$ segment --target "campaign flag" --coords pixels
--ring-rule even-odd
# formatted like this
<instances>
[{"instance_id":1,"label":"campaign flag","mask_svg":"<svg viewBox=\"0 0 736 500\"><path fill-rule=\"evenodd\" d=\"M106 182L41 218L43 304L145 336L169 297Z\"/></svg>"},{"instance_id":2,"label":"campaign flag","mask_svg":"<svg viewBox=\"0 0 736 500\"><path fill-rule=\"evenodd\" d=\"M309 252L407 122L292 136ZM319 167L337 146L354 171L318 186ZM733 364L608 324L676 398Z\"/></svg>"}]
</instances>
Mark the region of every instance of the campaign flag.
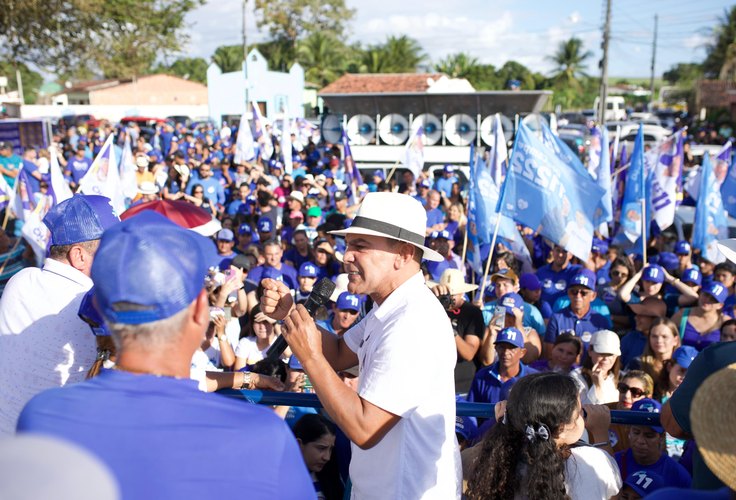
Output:
<instances>
[{"instance_id":1,"label":"campaign flag","mask_svg":"<svg viewBox=\"0 0 736 500\"><path fill-rule=\"evenodd\" d=\"M60 203L72 197L73 195L68 183L65 179L59 164L56 147L52 145L49 148L50 159L49 170L50 179L49 186L49 193L53 198L54 205Z\"/></svg>"},{"instance_id":2,"label":"campaign flag","mask_svg":"<svg viewBox=\"0 0 736 500\"><path fill-rule=\"evenodd\" d=\"M478 220L476 193L475 185L476 179L475 170L482 166L479 163L480 157L476 153L474 143L471 143L470 148L468 195L468 220L467 224L468 238L473 250L467 254L472 268L477 275L483 275L483 269L477 228Z\"/></svg>"},{"instance_id":3,"label":"campaign flag","mask_svg":"<svg viewBox=\"0 0 736 500\"><path fill-rule=\"evenodd\" d=\"M611 146L610 156L610 160L611 173L613 173L616 167L616 160L618 156L618 152L620 140L621 130L621 126L617 124L616 128L616 132L615 136Z\"/></svg>"},{"instance_id":4,"label":"campaign flag","mask_svg":"<svg viewBox=\"0 0 736 500\"><path fill-rule=\"evenodd\" d=\"M17 218L24 221L29 217L29 215L36 207L34 192L29 177L30 175L22 165L16 178L13 210Z\"/></svg>"},{"instance_id":5,"label":"campaign flag","mask_svg":"<svg viewBox=\"0 0 736 500\"><path fill-rule=\"evenodd\" d=\"M720 188L724 207L732 217L736 217L736 157L734 157L727 174Z\"/></svg>"},{"instance_id":6,"label":"campaign flag","mask_svg":"<svg viewBox=\"0 0 736 500\"><path fill-rule=\"evenodd\" d=\"M291 174L293 170L291 128L290 119L288 115L288 107L283 110L282 126L280 144L281 151L284 168L284 173Z\"/></svg>"},{"instance_id":7,"label":"campaign flag","mask_svg":"<svg viewBox=\"0 0 736 500\"><path fill-rule=\"evenodd\" d=\"M14 189L10 187L4 177L0 174L0 210L6 209L10 204L11 208L14 204L15 193Z\"/></svg>"},{"instance_id":8,"label":"campaign flag","mask_svg":"<svg viewBox=\"0 0 736 500\"><path fill-rule=\"evenodd\" d=\"M543 119L541 122L541 140L543 144L557 156L559 160L573 168L580 173L587 173L587 170L576 153L572 151L566 143L551 131L551 130Z\"/></svg>"},{"instance_id":9,"label":"campaign flag","mask_svg":"<svg viewBox=\"0 0 736 500\"><path fill-rule=\"evenodd\" d=\"M517 132L509 167L498 206L501 213L526 226L537 229L541 235L571 252L582 260L587 261L591 247L595 220L604 192L586 172L575 168L563 161L529 130L525 124L521 123Z\"/></svg>"},{"instance_id":10,"label":"campaign flag","mask_svg":"<svg viewBox=\"0 0 736 500\"><path fill-rule=\"evenodd\" d=\"M343 157L345 176L345 182L347 186L346 193L352 206L357 202L356 195L359 186L363 184L362 176L354 160L351 150L348 137L344 128L342 131L341 141L343 148Z\"/></svg>"},{"instance_id":11,"label":"campaign flag","mask_svg":"<svg viewBox=\"0 0 736 500\"><path fill-rule=\"evenodd\" d=\"M607 222L613 219L611 188L611 177L608 130L604 127L594 127L591 131L591 137L590 156L588 170L598 185L605 192L601 201L601 213L595 222L598 224Z\"/></svg>"},{"instance_id":12,"label":"campaign flag","mask_svg":"<svg viewBox=\"0 0 736 500\"><path fill-rule=\"evenodd\" d=\"M413 173L415 180L417 180L424 167L423 127L419 126L407 143L407 146L405 150L404 167Z\"/></svg>"},{"instance_id":13,"label":"campaign flag","mask_svg":"<svg viewBox=\"0 0 736 500\"><path fill-rule=\"evenodd\" d=\"M508 151L499 113L496 113L494 117L494 131L490 162L490 175L497 186L500 186L505 176L508 165Z\"/></svg>"},{"instance_id":14,"label":"campaign flag","mask_svg":"<svg viewBox=\"0 0 736 500\"><path fill-rule=\"evenodd\" d=\"M699 249L702 256L710 262L717 263L725 261L725 257L719 250L717 246L718 240L728 238L727 219L715 173L708 154L706 152L701 169L701 182L699 188L700 195L696 205L692 244L694 249Z\"/></svg>"},{"instance_id":15,"label":"campaign flag","mask_svg":"<svg viewBox=\"0 0 736 500\"><path fill-rule=\"evenodd\" d=\"M681 134L675 133L667 138L646 156L647 162L650 172L652 185L650 198L652 206L652 217L656 222L661 231L673 225L678 195L678 178L680 178L682 167L682 157L678 156L678 144L681 139Z\"/></svg>"},{"instance_id":16,"label":"campaign flag","mask_svg":"<svg viewBox=\"0 0 736 500\"><path fill-rule=\"evenodd\" d=\"M620 227L619 229L630 242L634 242L642 236L642 230L643 224L642 220L643 214L642 200L646 199L646 176L644 160L643 129L640 125L635 141L632 153L631 164L627 172L627 176L621 204Z\"/></svg>"},{"instance_id":17,"label":"campaign flag","mask_svg":"<svg viewBox=\"0 0 736 500\"><path fill-rule=\"evenodd\" d=\"M38 267L42 265L50 245L50 233L46 225L42 222L44 217L53 204L53 200L51 196L43 196L36 207L31 211L27 213L21 232L24 239L28 242L34 253Z\"/></svg>"},{"instance_id":18,"label":"campaign flag","mask_svg":"<svg viewBox=\"0 0 736 500\"><path fill-rule=\"evenodd\" d=\"M119 169L123 196L131 200L135 198L138 194L137 176L136 175L137 169L132 152L130 136L128 129L126 127L125 138L121 156L120 165Z\"/></svg>"},{"instance_id":19,"label":"campaign flag","mask_svg":"<svg viewBox=\"0 0 736 500\"><path fill-rule=\"evenodd\" d=\"M80 181L79 186L79 190L82 194L107 196L111 201L114 210L118 215L126 210L123 192L116 160L114 148L112 143L113 135L111 134L106 140L92 164Z\"/></svg>"},{"instance_id":20,"label":"campaign flag","mask_svg":"<svg viewBox=\"0 0 736 500\"><path fill-rule=\"evenodd\" d=\"M266 129L266 121L261 112L259 106L251 102L251 106L253 113L253 123L254 125L253 136L259 145L260 154L263 159L267 161L272 158L274 151L273 143L270 134Z\"/></svg>"},{"instance_id":21,"label":"campaign flag","mask_svg":"<svg viewBox=\"0 0 736 500\"><path fill-rule=\"evenodd\" d=\"M733 149L731 141L727 141L722 147L715 156L713 165L714 177L719 186L724 182L728 172ZM695 200L699 200L699 192L701 184L701 178L702 166L691 172L685 182L684 187L690 196Z\"/></svg>"},{"instance_id":22,"label":"campaign flag","mask_svg":"<svg viewBox=\"0 0 736 500\"><path fill-rule=\"evenodd\" d=\"M233 163L242 165L252 160L256 157L255 149L254 138L246 112L241 115L236 141Z\"/></svg>"}]
</instances>

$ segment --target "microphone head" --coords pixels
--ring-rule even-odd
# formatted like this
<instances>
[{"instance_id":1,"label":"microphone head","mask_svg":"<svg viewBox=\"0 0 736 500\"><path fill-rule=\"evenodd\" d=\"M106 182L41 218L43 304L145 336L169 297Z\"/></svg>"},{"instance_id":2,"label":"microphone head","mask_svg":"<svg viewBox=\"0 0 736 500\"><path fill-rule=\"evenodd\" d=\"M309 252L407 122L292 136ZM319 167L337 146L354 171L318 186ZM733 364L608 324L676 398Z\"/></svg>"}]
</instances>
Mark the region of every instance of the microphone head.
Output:
<instances>
[{"instance_id":1,"label":"microphone head","mask_svg":"<svg viewBox=\"0 0 736 500\"><path fill-rule=\"evenodd\" d=\"M323 278L315 284L309 297L316 301L321 305L326 304L329 300L336 287L335 283L327 277Z\"/></svg>"}]
</instances>

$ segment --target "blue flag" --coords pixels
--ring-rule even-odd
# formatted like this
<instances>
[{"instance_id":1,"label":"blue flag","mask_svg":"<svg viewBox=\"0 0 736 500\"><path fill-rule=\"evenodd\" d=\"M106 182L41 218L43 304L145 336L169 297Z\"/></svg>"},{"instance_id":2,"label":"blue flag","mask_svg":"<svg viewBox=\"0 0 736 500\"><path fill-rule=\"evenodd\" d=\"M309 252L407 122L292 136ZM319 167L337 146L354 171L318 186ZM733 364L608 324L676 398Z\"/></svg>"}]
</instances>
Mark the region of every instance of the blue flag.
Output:
<instances>
[{"instance_id":1,"label":"blue flag","mask_svg":"<svg viewBox=\"0 0 736 500\"><path fill-rule=\"evenodd\" d=\"M591 249L594 227L593 223L604 192L587 173L564 162L529 130L522 122L517 132L510 165L499 202L500 212L525 225L538 230L540 234L571 252L582 260L587 260Z\"/></svg>"},{"instance_id":2,"label":"blue flag","mask_svg":"<svg viewBox=\"0 0 736 500\"><path fill-rule=\"evenodd\" d=\"M629 241L634 242L642 236L643 220L643 212L642 201L646 196L646 174L644 166L644 157L643 130L640 125L633 148L631 159L631 164L628 169L621 207L620 226L620 231Z\"/></svg>"},{"instance_id":3,"label":"blue flag","mask_svg":"<svg viewBox=\"0 0 736 500\"><path fill-rule=\"evenodd\" d=\"M736 217L736 157L731 162L730 167L721 187L722 201L726 210L732 217Z\"/></svg>"},{"instance_id":4,"label":"blue flag","mask_svg":"<svg viewBox=\"0 0 736 500\"><path fill-rule=\"evenodd\" d=\"M359 186L363 184L363 180L359 170L354 160L345 130L343 128L341 140L343 147L343 156L345 175L346 193L350 201L350 205L357 203L357 193L359 190Z\"/></svg>"},{"instance_id":5,"label":"blue flag","mask_svg":"<svg viewBox=\"0 0 736 500\"><path fill-rule=\"evenodd\" d=\"M717 183L716 175L711 163L709 155L705 153L701 170L700 191L696 207L692 243L694 249L699 249L703 257L714 263L719 263L725 261L725 256L718 250L717 243L719 239L724 239L728 237L727 219L720 192Z\"/></svg>"},{"instance_id":6,"label":"blue flag","mask_svg":"<svg viewBox=\"0 0 736 500\"><path fill-rule=\"evenodd\" d=\"M596 180L599 187L604 190L601 206L602 211L600 217L595 222L600 223L612 220L613 216L612 205L611 184L608 130L604 127L594 127L592 130L591 139L589 167L589 171Z\"/></svg>"},{"instance_id":7,"label":"blue flag","mask_svg":"<svg viewBox=\"0 0 736 500\"><path fill-rule=\"evenodd\" d=\"M470 144L470 152L469 167L470 171L468 187L468 239L472 246L472 252L469 252L468 257L472 267L477 274L482 275L483 271L481 258L480 245L477 228L478 220L476 193L475 182L476 178L475 169L482 168L479 164L479 159L476 155L474 143Z\"/></svg>"}]
</instances>

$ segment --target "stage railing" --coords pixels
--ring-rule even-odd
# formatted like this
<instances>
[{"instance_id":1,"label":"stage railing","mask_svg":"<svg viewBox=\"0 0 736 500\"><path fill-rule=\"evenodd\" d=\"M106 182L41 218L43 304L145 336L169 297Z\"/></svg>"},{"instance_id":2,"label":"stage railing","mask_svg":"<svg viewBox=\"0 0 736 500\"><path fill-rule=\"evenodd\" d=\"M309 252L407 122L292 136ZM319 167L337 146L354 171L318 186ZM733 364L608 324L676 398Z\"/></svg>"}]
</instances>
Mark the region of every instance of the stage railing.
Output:
<instances>
[{"instance_id":1,"label":"stage railing","mask_svg":"<svg viewBox=\"0 0 736 500\"><path fill-rule=\"evenodd\" d=\"M253 403L274 406L280 405L287 406L323 408L316 394L310 393L299 393L277 392L254 390L224 390L218 392L232 397L241 398ZM611 410L611 422L616 424L633 425L660 426L659 414L646 412ZM493 415L494 405L487 403L456 402L457 416L468 416L488 418Z\"/></svg>"}]
</instances>

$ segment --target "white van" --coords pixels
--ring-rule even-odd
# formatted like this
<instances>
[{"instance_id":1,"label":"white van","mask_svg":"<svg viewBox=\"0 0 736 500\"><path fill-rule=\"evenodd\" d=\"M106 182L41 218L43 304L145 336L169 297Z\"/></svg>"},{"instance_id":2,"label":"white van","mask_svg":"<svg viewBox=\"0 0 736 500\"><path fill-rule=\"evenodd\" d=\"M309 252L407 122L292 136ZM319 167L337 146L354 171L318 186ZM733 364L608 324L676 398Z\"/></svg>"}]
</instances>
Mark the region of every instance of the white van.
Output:
<instances>
[{"instance_id":1,"label":"white van","mask_svg":"<svg viewBox=\"0 0 736 500\"><path fill-rule=\"evenodd\" d=\"M621 96L608 96L606 99L605 121L619 121L626 120L625 99ZM597 114L600 98L596 96L593 107Z\"/></svg>"}]
</instances>

